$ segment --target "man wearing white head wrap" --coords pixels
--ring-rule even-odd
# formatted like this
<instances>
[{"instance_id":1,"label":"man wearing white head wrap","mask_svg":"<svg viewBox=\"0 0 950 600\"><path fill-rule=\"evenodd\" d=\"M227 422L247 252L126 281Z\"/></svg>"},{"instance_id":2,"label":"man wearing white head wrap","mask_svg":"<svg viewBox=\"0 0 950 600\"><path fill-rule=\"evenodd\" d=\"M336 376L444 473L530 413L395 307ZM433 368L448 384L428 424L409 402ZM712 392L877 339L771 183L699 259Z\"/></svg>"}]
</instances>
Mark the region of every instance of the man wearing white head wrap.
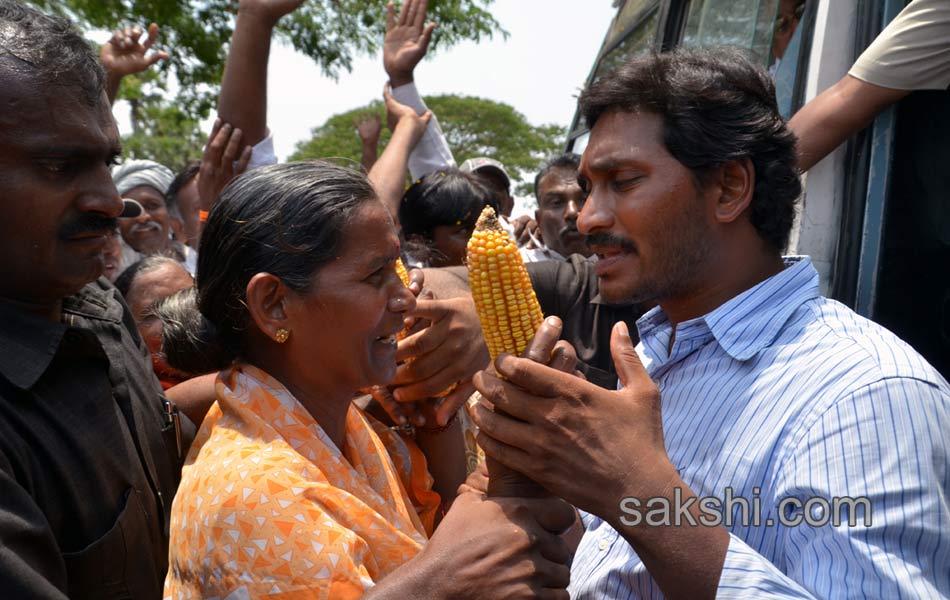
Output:
<instances>
[{"instance_id":1,"label":"man wearing white head wrap","mask_svg":"<svg viewBox=\"0 0 950 600\"><path fill-rule=\"evenodd\" d=\"M123 250L121 269L136 261L142 255L163 254L181 258L173 245L170 235L172 231L172 217L168 211L165 199L165 195L174 177L174 173L166 167L153 161L145 160L132 160L115 167L112 174L113 180L120 195L138 202L144 209L138 217L118 219L123 239L128 248Z\"/></svg>"}]
</instances>

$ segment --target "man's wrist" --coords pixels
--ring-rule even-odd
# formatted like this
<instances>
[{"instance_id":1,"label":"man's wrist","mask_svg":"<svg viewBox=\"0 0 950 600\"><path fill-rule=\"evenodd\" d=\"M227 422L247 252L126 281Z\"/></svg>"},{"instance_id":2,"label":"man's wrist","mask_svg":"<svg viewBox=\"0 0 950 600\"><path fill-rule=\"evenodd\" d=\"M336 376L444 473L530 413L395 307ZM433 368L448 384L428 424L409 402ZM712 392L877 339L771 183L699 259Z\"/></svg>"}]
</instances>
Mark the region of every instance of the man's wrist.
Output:
<instances>
[{"instance_id":1,"label":"man's wrist","mask_svg":"<svg viewBox=\"0 0 950 600\"><path fill-rule=\"evenodd\" d=\"M637 461L644 465L650 465L645 471L629 472L626 477L619 478L614 486L602 488L610 491L603 496L608 501L592 510L587 511L602 518L618 531L631 528L630 524L636 517L629 512L635 509L639 510L641 522L645 522L645 516L652 506L647 504L651 499L658 498L672 501L676 488L681 487L684 491L688 489L675 467L665 453L651 460ZM636 531L630 533L636 536Z\"/></svg>"},{"instance_id":2,"label":"man's wrist","mask_svg":"<svg viewBox=\"0 0 950 600\"><path fill-rule=\"evenodd\" d=\"M270 29L274 28L281 17L276 17L259 8L245 7L239 7L237 18L240 20L253 21Z\"/></svg>"},{"instance_id":3,"label":"man's wrist","mask_svg":"<svg viewBox=\"0 0 950 600\"><path fill-rule=\"evenodd\" d=\"M392 88L394 89L414 82L414 76L412 72L405 73L403 72L391 72L389 75L389 80Z\"/></svg>"}]
</instances>

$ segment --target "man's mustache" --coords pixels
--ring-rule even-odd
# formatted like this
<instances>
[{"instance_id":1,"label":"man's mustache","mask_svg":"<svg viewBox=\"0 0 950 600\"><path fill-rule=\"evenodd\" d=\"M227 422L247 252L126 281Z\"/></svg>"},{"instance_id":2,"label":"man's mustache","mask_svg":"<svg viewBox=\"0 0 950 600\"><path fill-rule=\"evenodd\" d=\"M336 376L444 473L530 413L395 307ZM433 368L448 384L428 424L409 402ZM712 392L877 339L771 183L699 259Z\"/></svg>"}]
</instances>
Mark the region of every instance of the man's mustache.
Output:
<instances>
[{"instance_id":1,"label":"man's mustache","mask_svg":"<svg viewBox=\"0 0 950 600\"><path fill-rule=\"evenodd\" d=\"M116 229L118 225L118 219L114 217L106 217L98 215L88 214L83 214L78 217L62 225L57 236L62 240L68 240L84 234L106 234Z\"/></svg>"},{"instance_id":2,"label":"man's mustache","mask_svg":"<svg viewBox=\"0 0 950 600\"><path fill-rule=\"evenodd\" d=\"M563 237L567 235L574 234L579 234L579 232L575 225L566 225L561 228L558 232L559 237Z\"/></svg>"},{"instance_id":3,"label":"man's mustache","mask_svg":"<svg viewBox=\"0 0 950 600\"><path fill-rule=\"evenodd\" d=\"M632 241L610 233L599 233L587 236L586 243L589 247L597 246L598 247L614 247L629 252L636 252L636 247Z\"/></svg>"}]
</instances>

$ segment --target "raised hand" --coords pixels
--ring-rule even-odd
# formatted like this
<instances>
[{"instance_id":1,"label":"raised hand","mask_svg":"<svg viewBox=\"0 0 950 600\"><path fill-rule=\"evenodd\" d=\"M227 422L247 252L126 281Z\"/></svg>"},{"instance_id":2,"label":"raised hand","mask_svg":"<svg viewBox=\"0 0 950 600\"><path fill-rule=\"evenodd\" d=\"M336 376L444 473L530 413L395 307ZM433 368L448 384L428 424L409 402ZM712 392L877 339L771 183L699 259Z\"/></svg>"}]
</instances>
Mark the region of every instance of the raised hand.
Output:
<instances>
[{"instance_id":1,"label":"raised hand","mask_svg":"<svg viewBox=\"0 0 950 600\"><path fill-rule=\"evenodd\" d=\"M413 72L416 66L426 54L435 27L434 23L425 23L428 0L406 0L396 19L394 5L390 2L387 7L387 28L383 48L384 67L394 88L413 81Z\"/></svg>"},{"instance_id":2,"label":"raised hand","mask_svg":"<svg viewBox=\"0 0 950 600\"><path fill-rule=\"evenodd\" d=\"M282 17L292 12L302 5L305 0L240 0L239 5L239 14L252 15L262 19L269 25L273 26Z\"/></svg>"},{"instance_id":3,"label":"raised hand","mask_svg":"<svg viewBox=\"0 0 950 600\"><path fill-rule=\"evenodd\" d=\"M358 119L354 119L354 126L361 140L365 144L372 144L375 146L378 142L380 137L382 126L379 114L363 114Z\"/></svg>"},{"instance_id":4,"label":"raised hand","mask_svg":"<svg viewBox=\"0 0 950 600\"><path fill-rule=\"evenodd\" d=\"M119 78L144 71L161 60L169 58L169 54L163 51L158 51L148 54L159 33L159 26L153 22L148 28L148 37L143 42L141 39L144 32L141 27L128 27L116 30L110 40L100 48L100 61L107 72L112 76Z\"/></svg>"},{"instance_id":5,"label":"raised hand","mask_svg":"<svg viewBox=\"0 0 950 600\"><path fill-rule=\"evenodd\" d=\"M209 212L222 189L236 176L246 170L252 154L252 146L242 146L243 132L218 119L215 124L202 158L197 182L201 209Z\"/></svg>"},{"instance_id":6,"label":"raised hand","mask_svg":"<svg viewBox=\"0 0 950 600\"><path fill-rule=\"evenodd\" d=\"M431 111L426 111L424 114L420 115L412 108L397 101L391 96L391 87L387 84L384 90L384 97L387 115L387 124L390 130L395 132L397 126L401 123L409 123L411 144L413 147L421 139L432 116Z\"/></svg>"}]
</instances>

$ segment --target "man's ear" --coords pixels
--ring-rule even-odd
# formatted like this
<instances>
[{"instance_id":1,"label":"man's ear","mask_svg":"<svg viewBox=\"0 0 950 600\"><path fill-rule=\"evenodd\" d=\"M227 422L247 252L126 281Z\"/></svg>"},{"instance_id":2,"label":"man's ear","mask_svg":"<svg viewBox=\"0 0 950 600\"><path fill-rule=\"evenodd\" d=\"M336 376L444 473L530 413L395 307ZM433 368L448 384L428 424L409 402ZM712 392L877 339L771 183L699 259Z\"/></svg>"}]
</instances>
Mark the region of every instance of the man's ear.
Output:
<instances>
[{"instance_id":1,"label":"man's ear","mask_svg":"<svg viewBox=\"0 0 950 600\"><path fill-rule=\"evenodd\" d=\"M755 170L750 158L743 159L727 162L718 169L718 179L716 183L720 193L715 206L715 219L721 223L732 223L749 208L754 194L755 184Z\"/></svg>"},{"instance_id":2,"label":"man's ear","mask_svg":"<svg viewBox=\"0 0 950 600\"><path fill-rule=\"evenodd\" d=\"M169 221L171 232L176 240L185 243L186 237L184 234L184 225L182 220L175 217L171 217Z\"/></svg>"},{"instance_id":3,"label":"man's ear","mask_svg":"<svg viewBox=\"0 0 950 600\"><path fill-rule=\"evenodd\" d=\"M539 225L534 235L537 237L539 242L546 243L543 239L543 234L540 225L541 221L540 216L540 208L535 211L534 220Z\"/></svg>"},{"instance_id":4,"label":"man's ear","mask_svg":"<svg viewBox=\"0 0 950 600\"><path fill-rule=\"evenodd\" d=\"M248 283L246 289L247 307L252 320L258 329L271 339L275 339L279 329L291 330L286 307L291 291L281 279L269 273L256 273Z\"/></svg>"}]
</instances>

